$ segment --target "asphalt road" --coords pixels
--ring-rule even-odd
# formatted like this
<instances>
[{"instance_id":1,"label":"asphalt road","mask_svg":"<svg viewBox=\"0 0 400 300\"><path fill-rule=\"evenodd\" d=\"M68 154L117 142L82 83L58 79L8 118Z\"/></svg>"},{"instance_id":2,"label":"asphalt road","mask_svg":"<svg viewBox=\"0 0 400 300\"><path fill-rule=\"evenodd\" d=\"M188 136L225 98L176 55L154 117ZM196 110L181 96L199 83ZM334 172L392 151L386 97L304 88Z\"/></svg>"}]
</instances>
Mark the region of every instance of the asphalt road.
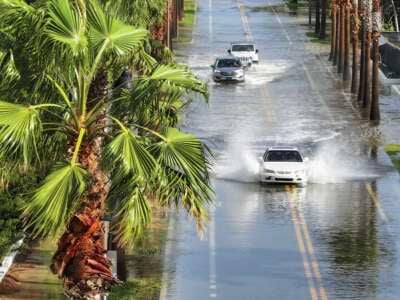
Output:
<instances>
[{"instance_id":1,"label":"asphalt road","mask_svg":"<svg viewBox=\"0 0 400 300\"><path fill-rule=\"evenodd\" d=\"M183 212L171 218L169 237L165 259L164 285L160 299L230 299L399 299L400 289L399 239L400 235L399 175L392 167L386 154L377 145L382 141L387 122L375 127L362 120L349 94L343 92L342 86L328 62L326 54L307 40L305 19L267 8L272 2L264 0L200 0L193 42L177 49L181 59L189 64L197 75L209 81L211 73L209 66L217 56L224 55L231 41L254 40L260 52L260 63L248 71L246 82L239 84L216 84L210 81L210 103L206 105L196 99L189 108L184 123L185 129L197 134L212 148L216 156L213 183L216 191L215 207L210 208L211 221L204 236L197 235L194 225ZM267 145L296 145L311 159L311 182L305 189L289 186L262 186L257 183L257 157L261 155Z\"/></svg>"}]
</instances>

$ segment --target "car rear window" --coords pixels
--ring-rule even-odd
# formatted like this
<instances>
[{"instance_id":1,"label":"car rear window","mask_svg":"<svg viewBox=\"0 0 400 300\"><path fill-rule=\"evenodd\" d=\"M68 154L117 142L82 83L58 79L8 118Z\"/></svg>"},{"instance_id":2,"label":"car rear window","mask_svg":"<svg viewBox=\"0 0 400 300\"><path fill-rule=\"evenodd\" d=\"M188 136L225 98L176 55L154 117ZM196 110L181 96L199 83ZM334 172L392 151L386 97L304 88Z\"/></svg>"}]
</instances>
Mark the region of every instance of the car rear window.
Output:
<instances>
[{"instance_id":1,"label":"car rear window","mask_svg":"<svg viewBox=\"0 0 400 300\"><path fill-rule=\"evenodd\" d=\"M217 66L218 68L222 68L237 67L241 67L241 63L240 60L234 59L220 59L219 61L218 59Z\"/></svg>"},{"instance_id":2,"label":"car rear window","mask_svg":"<svg viewBox=\"0 0 400 300\"><path fill-rule=\"evenodd\" d=\"M243 52L254 51L254 45L232 45L232 51L237 52Z\"/></svg>"},{"instance_id":3,"label":"car rear window","mask_svg":"<svg viewBox=\"0 0 400 300\"><path fill-rule=\"evenodd\" d=\"M270 151L266 153L266 157L264 157L264 161L277 162L301 162L303 161L301 156L298 151L284 150L273 150L275 151Z\"/></svg>"}]
</instances>

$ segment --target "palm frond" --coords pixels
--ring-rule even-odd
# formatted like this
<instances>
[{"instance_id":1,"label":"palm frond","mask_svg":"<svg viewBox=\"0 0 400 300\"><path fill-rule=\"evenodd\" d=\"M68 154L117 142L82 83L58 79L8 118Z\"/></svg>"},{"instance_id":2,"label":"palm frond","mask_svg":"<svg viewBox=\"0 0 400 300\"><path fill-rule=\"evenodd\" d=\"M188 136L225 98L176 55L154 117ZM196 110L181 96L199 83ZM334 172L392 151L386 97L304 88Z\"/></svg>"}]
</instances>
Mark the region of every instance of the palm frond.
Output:
<instances>
[{"instance_id":1,"label":"palm frond","mask_svg":"<svg viewBox=\"0 0 400 300\"><path fill-rule=\"evenodd\" d=\"M114 161L112 165L113 167L122 168L124 174L134 174L134 176L143 179L149 179L155 172L156 166L156 162L145 146L131 130L125 127L122 127L120 132L115 136L107 146L105 160L110 162ZM115 162L119 162L116 166ZM120 123L121 126L124 126Z\"/></svg>"},{"instance_id":2,"label":"palm frond","mask_svg":"<svg viewBox=\"0 0 400 300\"><path fill-rule=\"evenodd\" d=\"M191 216L196 220L199 228L202 228L204 222L207 218L206 205L210 202L213 193L210 186L208 173L209 163L205 152L206 148L197 138L190 134L183 133L174 128L170 128L166 133L164 139L152 146L152 152L157 159L160 165L160 181L158 185L157 197L163 205L170 206L174 201L177 206L181 206L186 209Z\"/></svg>"},{"instance_id":3,"label":"palm frond","mask_svg":"<svg viewBox=\"0 0 400 300\"><path fill-rule=\"evenodd\" d=\"M75 56L86 48L87 44L87 40L85 34L85 30L84 23L76 9L74 9L69 0L50 0L49 15L49 23L47 27L46 32L52 40L67 46Z\"/></svg>"},{"instance_id":4,"label":"palm frond","mask_svg":"<svg viewBox=\"0 0 400 300\"><path fill-rule=\"evenodd\" d=\"M206 96L208 95L206 85L200 80L195 77L193 73L189 71L186 67L179 65L174 66L168 65L159 65L152 73L149 77L149 80L161 81L164 83L164 87L177 87L182 88L189 91L193 91L197 92Z\"/></svg>"},{"instance_id":5,"label":"palm frond","mask_svg":"<svg viewBox=\"0 0 400 300\"><path fill-rule=\"evenodd\" d=\"M124 23L114 16L106 15L104 10L100 5L97 0L91 0L88 9L88 18L90 26L90 38L95 48L99 50L104 47L106 52L112 52L118 55L125 55L137 47L147 38L148 34L147 30L141 29L137 29Z\"/></svg>"},{"instance_id":6,"label":"palm frond","mask_svg":"<svg viewBox=\"0 0 400 300\"><path fill-rule=\"evenodd\" d=\"M17 104L1 101L0 102L0 152L6 153L8 155L12 155L19 151L23 157L26 164L33 155L36 148L36 142L42 131L42 127L38 112L35 108Z\"/></svg>"},{"instance_id":7,"label":"palm frond","mask_svg":"<svg viewBox=\"0 0 400 300\"><path fill-rule=\"evenodd\" d=\"M87 173L83 168L76 164L67 164L63 163L56 166L34 193L32 199L25 205L23 214L26 222L26 230L36 237L52 235L65 228L66 222L79 205L79 198L85 190L88 179Z\"/></svg>"},{"instance_id":8,"label":"palm frond","mask_svg":"<svg viewBox=\"0 0 400 300\"><path fill-rule=\"evenodd\" d=\"M132 184L134 185L130 185L130 189L126 196L121 201L114 219L113 225L113 230L115 234L115 240L124 245L130 245L138 238L142 236L144 230L151 221L151 208L150 204L144 195L139 186Z\"/></svg>"},{"instance_id":9,"label":"palm frond","mask_svg":"<svg viewBox=\"0 0 400 300\"><path fill-rule=\"evenodd\" d=\"M164 135L164 139L152 146L152 151L154 152L160 163L175 170L182 172L188 176L200 179L204 178L208 178L207 163L204 154L203 145L199 139L190 134L184 133L175 128L169 128Z\"/></svg>"}]
</instances>

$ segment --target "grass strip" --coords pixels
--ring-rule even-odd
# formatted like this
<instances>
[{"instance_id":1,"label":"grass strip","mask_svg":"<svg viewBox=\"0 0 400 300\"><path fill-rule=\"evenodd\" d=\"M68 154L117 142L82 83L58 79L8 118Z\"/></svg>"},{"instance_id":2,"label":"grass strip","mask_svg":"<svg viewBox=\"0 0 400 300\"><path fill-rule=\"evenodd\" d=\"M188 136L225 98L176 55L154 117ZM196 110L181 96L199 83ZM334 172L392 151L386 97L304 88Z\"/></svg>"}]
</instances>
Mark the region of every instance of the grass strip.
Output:
<instances>
[{"instance_id":1,"label":"grass strip","mask_svg":"<svg viewBox=\"0 0 400 300\"><path fill-rule=\"evenodd\" d=\"M181 43L187 43L192 41L193 32L193 28L196 20L197 4L197 0L186 0L185 2L184 15L183 19L179 22L178 38L174 41Z\"/></svg>"},{"instance_id":2,"label":"grass strip","mask_svg":"<svg viewBox=\"0 0 400 300\"><path fill-rule=\"evenodd\" d=\"M392 161L396 169L400 172L400 144L386 144L384 148L385 152L388 154Z\"/></svg>"}]
</instances>

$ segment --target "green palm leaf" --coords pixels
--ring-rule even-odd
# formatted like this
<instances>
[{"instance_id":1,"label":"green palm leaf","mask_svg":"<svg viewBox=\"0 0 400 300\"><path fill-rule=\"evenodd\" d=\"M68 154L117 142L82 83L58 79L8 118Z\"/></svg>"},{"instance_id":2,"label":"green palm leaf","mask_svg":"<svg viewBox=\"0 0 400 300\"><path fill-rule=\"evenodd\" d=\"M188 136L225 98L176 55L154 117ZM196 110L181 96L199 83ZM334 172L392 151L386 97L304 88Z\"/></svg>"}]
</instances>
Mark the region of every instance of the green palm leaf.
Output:
<instances>
[{"instance_id":1,"label":"green palm leaf","mask_svg":"<svg viewBox=\"0 0 400 300\"><path fill-rule=\"evenodd\" d=\"M97 1L98 0L89 1L91 2L88 9L88 18L90 26L90 38L96 49L100 49L104 48L105 51L114 53L118 55L125 55L137 47L147 38L148 34L147 30L141 29L137 29L129 25L127 25L115 17L108 15L106 15L103 9Z\"/></svg>"},{"instance_id":2,"label":"green palm leaf","mask_svg":"<svg viewBox=\"0 0 400 300\"><path fill-rule=\"evenodd\" d=\"M188 176L198 179L208 178L207 167L207 162L204 155L203 145L199 139L190 134L184 133L175 128L169 128L166 132L164 139L152 146L152 151L154 151L156 156L161 164L178 171L182 172Z\"/></svg>"},{"instance_id":3,"label":"green palm leaf","mask_svg":"<svg viewBox=\"0 0 400 300\"><path fill-rule=\"evenodd\" d=\"M60 230L65 229L65 224L71 215L77 208L79 204L79 198L85 190L87 182L87 172L77 164L59 164L54 169L45 179L38 189L35 191L31 201L27 203L24 209L24 216L26 220L26 229L31 232L35 236L46 236L50 234L55 234Z\"/></svg>"},{"instance_id":4,"label":"green palm leaf","mask_svg":"<svg viewBox=\"0 0 400 300\"><path fill-rule=\"evenodd\" d=\"M155 171L156 167L156 163L154 159L147 149L133 133L132 131L125 127L122 127L121 131L112 140L107 146L106 151L106 160L110 162L114 161L111 165L115 167L115 160L121 165L125 175L130 173L139 178L144 179L149 179Z\"/></svg>"},{"instance_id":5,"label":"green palm leaf","mask_svg":"<svg viewBox=\"0 0 400 300\"><path fill-rule=\"evenodd\" d=\"M41 135L42 127L39 116L39 112L35 108L6 102L0 100L0 151L10 155L15 154L18 150L22 155L25 162L27 162L36 148L36 140Z\"/></svg>"},{"instance_id":6,"label":"green palm leaf","mask_svg":"<svg viewBox=\"0 0 400 300\"><path fill-rule=\"evenodd\" d=\"M116 240L123 245L129 245L136 239L142 236L144 230L151 221L151 206L141 190L138 186L131 186L130 191L122 201L117 209L117 213L115 217L113 230L116 236Z\"/></svg>"},{"instance_id":7,"label":"green palm leaf","mask_svg":"<svg viewBox=\"0 0 400 300\"><path fill-rule=\"evenodd\" d=\"M84 24L80 17L78 12L72 7L69 0L52 0L50 3L49 13L50 19L47 27L46 32L53 40L69 47L75 55L85 49L87 42L85 35Z\"/></svg>"},{"instance_id":8,"label":"green palm leaf","mask_svg":"<svg viewBox=\"0 0 400 300\"><path fill-rule=\"evenodd\" d=\"M207 89L205 84L194 76L188 69L182 66L178 65L174 66L168 65L159 65L152 73L149 78L149 80L162 81L164 82L164 87L177 87L182 88L188 90L195 91L207 96Z\"/></svg>"}]
</instances>

